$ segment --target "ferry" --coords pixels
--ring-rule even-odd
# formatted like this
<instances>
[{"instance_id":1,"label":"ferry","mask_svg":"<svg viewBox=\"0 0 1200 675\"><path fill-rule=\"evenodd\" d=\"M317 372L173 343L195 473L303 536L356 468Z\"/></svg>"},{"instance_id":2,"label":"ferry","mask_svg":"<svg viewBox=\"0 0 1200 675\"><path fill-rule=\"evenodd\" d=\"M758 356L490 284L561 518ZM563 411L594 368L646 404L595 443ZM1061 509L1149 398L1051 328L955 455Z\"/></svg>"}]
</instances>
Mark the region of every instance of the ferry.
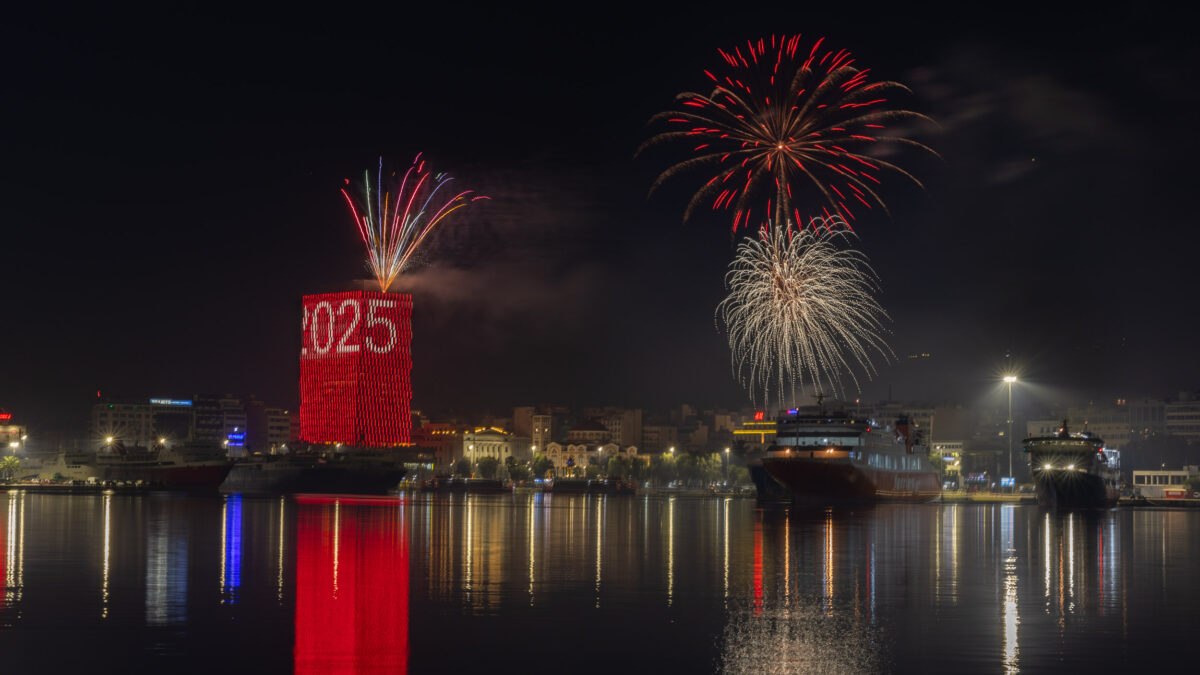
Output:
<instances>
[{"instance_id":1,"label":"ferry","mask_svg":"<svg viewBox=\"0 0 1200 675\"><path fill-rule=\"evenodd\" d=\"M195 489L216 488L225 480L233 465L220 447L193 443L158 445L149 448L140 446L127 446L117 443L99 452L85 452L71 451L61 452L43 462L30 462L30 469L36 471L35 479L52 481L109 482L139 483L154 487L177 489Z\"/></svg>"},{"instance_id":2,"label":"ferry","mask_svg":"<svg viewBox=\"0 0 1200 675\"><path fill-rule=\"evenodd\" d=\"M1055 508L1105 508L1115 505L1120 497L1119 454L1114 450L1107 450L1102 439L1089 432L1070 433L1066 419L1056 435L1026 438L1022 441L1024 451L1028 456L1031 473L1035 482L1038 505Z\"/></svg>"},{"instance_id":3,"label":"ferry","mask_svg":"<svg viewBox=\"0 0 1200 675\"><path fill-rule=\"evenodd\" d=\"M914 426L906 416L901 416L892 424L881 423L875 420L842 412L828 413L819 402L816 410L790 409L778 418L775 442L761 458L760 495L786 494L794 504L825 505L836 503L890 501L927 502L937 499L941 493L939 473L929 461L926 446L922 443ZM778 486L766 483L768 478Z\"/></svg>"}]
</instances>

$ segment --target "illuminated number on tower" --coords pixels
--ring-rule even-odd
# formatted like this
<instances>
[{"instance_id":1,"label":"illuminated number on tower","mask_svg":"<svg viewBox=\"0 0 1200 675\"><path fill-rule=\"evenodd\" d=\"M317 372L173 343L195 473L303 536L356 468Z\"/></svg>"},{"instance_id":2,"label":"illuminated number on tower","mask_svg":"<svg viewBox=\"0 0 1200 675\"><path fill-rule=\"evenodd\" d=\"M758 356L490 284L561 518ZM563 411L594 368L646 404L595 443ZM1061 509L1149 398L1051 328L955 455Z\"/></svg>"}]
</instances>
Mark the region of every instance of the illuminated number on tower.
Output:
<instances>
[{"instance_id":1,"label":"illuminated number on tower","mask_svg":"<svg viewBox=\"0 0 1200 675\"><path fill-rule=\"evenodd\" d=\"M313 311L310 329L310 334L313 347L316 353L323 355L328 353L333 345L334 335L334 313L331 304L325 300L317 304ZM321 313L322 307L326 312L328 318L326 334L327 339L323 347L319 340L319 330Z\"/></svg>"},{"instance_id":2,"label":"illuminated number on tower","mask_svg":"<svg viewBox=\"0 0 1200 675\"><path fill-rule=\"evenodd\" d=\"M375 344L370 333L366 337L365 343L369 351L376 353L388 353L395 347L397 339L397 330L394 321L389 317L383 316L377 317L375 313L377 309L390 309L396 306L395 301L390 300L368 299L367 326L368 330L376 325L382 324L386 326L388 334L388 342L382 346Z\"/></svg>"},{"instance_id":3,"label":"illuminated number on tower","mask_svg":"<svg viewBox=\"0 0 1200 675\"><path fill-rule=\"evenodd\" d=\"M361 314L360 304L355 299L347 299L341 303L337 312L339 319L342 315L344 310L348 307L353 310L353 317L349 325L338 342L336 350L337 353L357 353L359 350L359 344L347 345L346 340L352 335L357 328Z\"/></svg>"}]
</instances>

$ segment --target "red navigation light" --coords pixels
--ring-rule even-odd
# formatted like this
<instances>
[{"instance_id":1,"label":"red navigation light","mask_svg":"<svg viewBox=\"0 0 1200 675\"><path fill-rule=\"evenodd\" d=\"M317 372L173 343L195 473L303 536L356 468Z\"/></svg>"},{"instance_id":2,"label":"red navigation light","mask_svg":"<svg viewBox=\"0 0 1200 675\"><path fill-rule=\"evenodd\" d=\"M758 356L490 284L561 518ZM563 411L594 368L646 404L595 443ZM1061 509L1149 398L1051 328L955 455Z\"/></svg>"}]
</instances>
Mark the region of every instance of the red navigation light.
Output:
<instances>
[{"instance_id":1,"label":"red navigation light","mask_svg":"<svg viewBox=\"0 0 1200 675\"><path fill-rule=\"evenodd\" d=\"M411 295L365 291L304 296L300 364L300 439L309 442L376 446L409 443L411 434Z\"/></svg>"}]
</instances>

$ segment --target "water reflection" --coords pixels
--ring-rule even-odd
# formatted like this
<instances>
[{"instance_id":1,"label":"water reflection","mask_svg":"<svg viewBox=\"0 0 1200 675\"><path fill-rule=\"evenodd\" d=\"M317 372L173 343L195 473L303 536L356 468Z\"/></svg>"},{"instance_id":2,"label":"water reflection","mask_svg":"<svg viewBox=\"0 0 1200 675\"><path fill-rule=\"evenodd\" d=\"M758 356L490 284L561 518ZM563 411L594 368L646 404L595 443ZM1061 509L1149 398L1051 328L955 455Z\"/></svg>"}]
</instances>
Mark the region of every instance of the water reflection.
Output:
<instances>
[{"instance_id":1,"label":"water reflection","mask_svg":"<svg viewBox=\"0 0 1200 675\"><path fill-rule=\"evenodd\" d=\"M358 500L339 498L298 498L296 553L295 628L294 664L296 673L361 672L406 672L408 662L409 558L403 513L396 500Z\"/></svg>"},{"instance_id":2,"label":"water reflection","mask_svg":"<svg viewBox=\"0 0 1200 675\"><path fill-rule=\"evenodd\" d=\"M188 550L189 543L186 520L164 517L152 518L147 526L146 549L145 594L145 611L147 624L151 626L183 624L187 620Z\"/></svg>"},{"instance_id":3,"label":"water reflection","mask_svg":"<svg viewBox=\"0 0 1200 675\"><path fill-rule=\"evenodd\" d=\"M223 604L237 604L241 581L242 527L242 497L238 494L226 496L222 507L221 554L219 587Z\"/></svg>"},{"instance_id":4,"label":"water reflection","mask_svg":"<svg viewBox=\"0 0 1200 675\"><path fill-rule=\"evenodd\" d=\"M6 522L4 563L5 573L5 585L2 604L0 609L11 608L19 609L24 589L25 508L25 493L11 490L8 495L8 506Z\"/></svg>"}]
</instances>

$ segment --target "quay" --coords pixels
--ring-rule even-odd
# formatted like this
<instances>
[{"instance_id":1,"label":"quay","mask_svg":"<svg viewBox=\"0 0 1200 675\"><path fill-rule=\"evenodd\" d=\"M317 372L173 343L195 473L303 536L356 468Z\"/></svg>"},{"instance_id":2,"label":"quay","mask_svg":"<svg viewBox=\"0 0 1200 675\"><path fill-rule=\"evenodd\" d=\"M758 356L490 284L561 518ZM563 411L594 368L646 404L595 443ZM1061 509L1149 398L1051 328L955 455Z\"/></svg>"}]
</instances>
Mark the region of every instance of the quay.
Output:
<instances>
[{"instance_id":1,"label":"quay","mask_svg":"<svg viewBox=\"0 0 1200 675\"><path fill-rule=\"evenodd\" d=\"M11 483L0 485L0 491L11 492L22 492L44 494L143 494L151 491L152 487L148 485L106 485L99 483L86 484L52 483Z\"/></svg>"}]
</instances>

